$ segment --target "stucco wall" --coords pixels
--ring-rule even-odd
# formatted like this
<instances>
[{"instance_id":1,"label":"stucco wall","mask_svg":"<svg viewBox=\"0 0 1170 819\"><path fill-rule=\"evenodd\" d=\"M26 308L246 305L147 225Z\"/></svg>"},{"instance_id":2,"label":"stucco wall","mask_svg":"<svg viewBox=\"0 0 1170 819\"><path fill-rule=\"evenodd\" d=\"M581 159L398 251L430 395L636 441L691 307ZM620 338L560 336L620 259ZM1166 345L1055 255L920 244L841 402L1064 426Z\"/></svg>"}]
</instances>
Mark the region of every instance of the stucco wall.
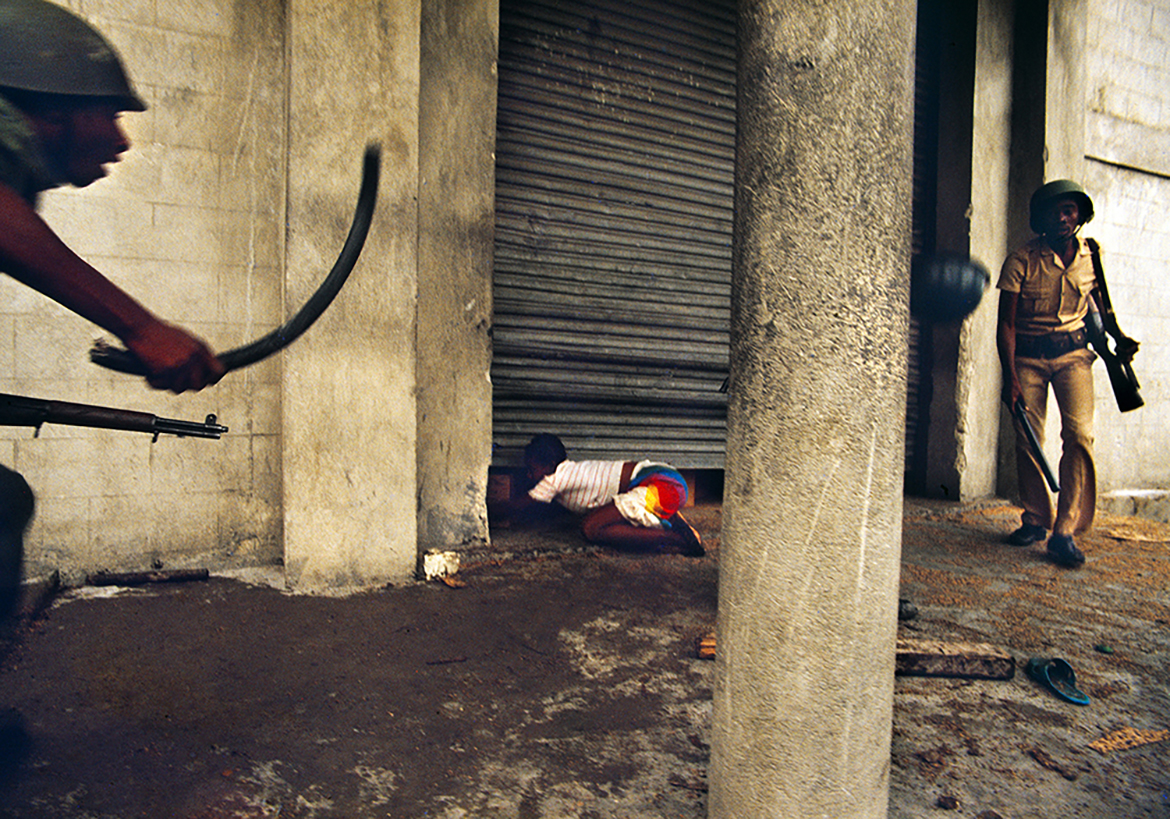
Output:
<instances>
[{"instance_id":1,"label":"stucco wall","mask_svg":"<svg viewBox=\"0 0 1170 819\"><path fill-rule=\"evenodd\" d=\"M1170 184L1170 1L1060 3L1050 7L1042 145L1035 145L1028 120L1034 109L1002 105L1006 79L997 74L1021 58L1009 48L1010 4L997 0L982 0L978 73L987 80L976 82L976 169L972 215L972 254L983 258L996 276L1005 250L1027 239L1026 210L1028 195L1045 178L1071 177L1081 180L1095 200L1097 217L1083 232L1101 241L1110 289L1123 329L1143 343L1134 365L1142 382L1146 407L1124 415L1118 411L1103 365L1095 367L1097 395L1097 467L1101 504L1117 511L1167 516L1164 494L1170 486L1170 468L1164 456L1170 442L1164 421L1165 403L1170 387L1170 351L1161 328L1170 312L1170 283L1164 273L1170 256L1170 235L1162 215ZM1015 483L1010 429L1001 413L1000 456L996 491L1012 497ZM985 354L983 364L969 369L980 400L986 402L999 385L998 366ZM1036 99L1039 92L1026 90L1027 77L1039 66L1018 68L1011 93L1017 98ZM984 329L963 344L985 345L993 352L994 338ZM1051 461L1059 457L1059 436L1053 429L1045 446ZM1006 191L1001 182L1000 154L1011 159ZM970 472L963 477L963 489L983 483ZM974 320L983 329L983 311L995 307L984 304ZM1007 116L1015 117L1009 128L1003 128ZM1057 418L1054 402L1049 407L1050 417Z\"/></svg>"},{"instance_id":2,"label":"stucco wall","mask_svg":"<svg viewBox=\"0 0 1170 819\"><path fill-rule=\"evenodd\" d=\"M418 262L419 52L419 3L415 0L297 0L288 5L289 123L288 287L296 304L308 297L335 258L352 215L362 152L367 142L381 143L383 167L378 207L363 253L344 290L312 330L284 352L283 407L284 542L286 579L301 591L329 591L399 582L413 576L416 556L416 303Z\"/></svg>"},{"instance_id":3,"label":"stucco wall","mask_svg":"<svg viewBox=\"0 0 1170 819\"><path fill-rule=\"evenodd\" d=\"M43 200L42 215L82 255L162 317L190 327L218 349L233 347L272 328L281 316L283 294L285 111L283 5L275 0L246 2L71 2L117 45L149 110L123 119L135 147L107 178L85 189L50 192ZM87 361L88 347L102 331L4 276L0 278L0 389L9 392L122 407L195 420L213 412L232 430L222 441L163 439L154 444L143 434L46 427L37 440L28 429L0 428L0 460L22 472L38 494L37 514L27 541L28 569L60 568L68 578L94 569L140 567L158 561L167 566L272 562L280 555L279 359L228 377L216 388L178 398L148 389L141 380L101 370Z\"/></svg>"},{"instance_id":4,"label":"stucco wall","mask_svg":"<svg viewBox=\"0 0 1170 819\"><path fill-rule=\"evenodd\" d=\"M1008 250L1007 225L1009 220L1007 206L1010 173L1012 88L1011 8L1001 0L985 0L979 3L976 31L976 57L972 146L972 180L970 230L970 253L995 275ZM997 463L996 453L1000 419L999 365L995 345L998 293L990 287L976 311L962 326L957 383L958 426L955 433L959 441L960 480L959 499L966 500L992 495L996 491Z\"/></svg>"},{"instance_id":5,"label":"stucco wall","mask_svg":"<svg viewBox=\"0 0 1170 819\"><path fill-rule=\"evenodd\" d=\"M487 540L486 485L491 453L491 350L496 106L499 2L495 0L426 0L421 21L418 355L418 537L420 550L482 543Z\"/></svg>"},{"instance_id":6,"label":"stucco wall","mask_svg":"<svg viewBox=\"0 0 1170 819\"><path fill-rule=\"evenodd\" d=\"M1088 29L1086 161L1085 184L1094 198L1097 216L1087 230L1100 240L1112 299L1123 330L1143 343L1134 364L1147 406L1129 413L1119 414L1103 368L1097 367L1097 442L1099 482L1102 491L1129 494L1135 490L1170 489L1170 428L1166 423L1166 404L1170 396L1170 343L1164 328L1170 312L1170 230L1165 217L1165 204L1170 198L1170 2L1134 0L1123 3L1091 3Z\"/></svg>"},{"instance_id":7,"label":"stucco wall","mask_svg":"<svg viewBox=\"0 0 1170 819\"><path fill-rule=\"evenodd\" d=\"M197 565L211 568L284 562L290 583L305 590L363 587L412 576L418 543L416 371L419 190L420 2L367 3L326 0L149 3L142 0L111 0L77 7L114 41L151 110L124 118L136 148L109 178L83 191L52 192L42 212L72 246L162 316L188 326L222 351L253 339L281 323L310 296L336 259L352 218L366 143L382 144L382 173L377 212L361 259L336 301L312 329L279 356L236 373L197 395L173 397L87 363L87 349L99 331L8 279L0 280L0 390L115 406L192 419L215 413L232 431L221 441L163 439L153 444L143 435L49 427L34 441L29 430L0 429L0 459L22 472L38 493L38 514L28 539L28 573L60 568L71 582L94 570Z\"/></svg>"}]
</instances>

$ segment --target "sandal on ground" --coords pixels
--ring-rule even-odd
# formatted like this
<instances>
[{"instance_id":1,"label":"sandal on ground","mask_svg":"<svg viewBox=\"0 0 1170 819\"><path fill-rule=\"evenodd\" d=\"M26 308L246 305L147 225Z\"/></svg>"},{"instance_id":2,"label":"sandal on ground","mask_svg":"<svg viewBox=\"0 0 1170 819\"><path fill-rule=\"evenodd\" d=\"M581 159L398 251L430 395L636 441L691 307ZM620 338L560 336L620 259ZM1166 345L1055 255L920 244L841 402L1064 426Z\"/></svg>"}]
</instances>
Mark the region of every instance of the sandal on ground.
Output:
<instances>
[{"instance_id":1,"label":"sandal on ground","mask_svg":"<svg viewBox=\"0 0 1170 819\"><path fill-rule=\"evenodd\" d=\"M676 512L668 521L672 532L676 533L683 542L680 551L681 555L692 557L701 557L705 555L705 550L702 545L701 538L697 530L687 522L680 512Z\"/></svg>"},{"instance_id":2,"label":"sandal on ground","mask_svg":"<svg viewBox=\"0 0 1170 819\"><path fill-rule=\"evenodd\" d=\"M1088 696L1077 688L1075 673L1067 661L1060 658L1033 657L1027 663L1024 669L1030 678L1047 688L1058 697L1068 702L1079 705L1088 705L1090 701Z\"/></svg>"}]
</instances>

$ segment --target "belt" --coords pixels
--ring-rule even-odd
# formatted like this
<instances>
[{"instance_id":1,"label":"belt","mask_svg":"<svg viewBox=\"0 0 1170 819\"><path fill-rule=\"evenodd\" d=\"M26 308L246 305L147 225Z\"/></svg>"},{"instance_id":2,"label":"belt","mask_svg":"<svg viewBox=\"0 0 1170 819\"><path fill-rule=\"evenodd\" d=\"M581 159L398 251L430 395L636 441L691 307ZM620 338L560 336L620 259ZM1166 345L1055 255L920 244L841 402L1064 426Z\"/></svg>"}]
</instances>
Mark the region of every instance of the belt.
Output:
<instances>
[{"instance_id":1,"label":"belt","mask_svg":"<svg viewBox=\"0 0 1170 819\"><path fill-rule=\"evenodd\" d=\"M1084 328L1064 333L1052 333L1037 336L1016 334L1016 357L1042 359L1054 359L1076 350L1087 348L1087 335Z\"/></svg>"}]
</instances>

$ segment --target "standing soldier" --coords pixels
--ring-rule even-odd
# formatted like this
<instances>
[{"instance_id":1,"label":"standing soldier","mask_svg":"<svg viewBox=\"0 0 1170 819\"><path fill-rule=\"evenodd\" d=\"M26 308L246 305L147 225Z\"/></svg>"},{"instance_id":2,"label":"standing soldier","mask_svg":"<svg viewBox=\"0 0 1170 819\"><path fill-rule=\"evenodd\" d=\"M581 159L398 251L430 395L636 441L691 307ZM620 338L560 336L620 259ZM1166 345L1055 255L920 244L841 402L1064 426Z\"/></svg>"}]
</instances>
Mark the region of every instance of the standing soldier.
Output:
<instances>
[{"instance_id":1,"label":"standing soldier","mask_svg":"<svg viewBox=\"0 0 1170 819\"><path fill-rule=\"evenodd\" d=\"M1025 546L1047 539L1047 555L1057 565L1075 569L1085 560L1073 537L1091 529L1096 505L1096 479L1093 452L1094 391L1091 367L1096 355L1087 346L1086 318L1093 302L1101 315L1106 315L1086 238L1078 236L1081 227L1094 217L1093 202L1081 186L1070 180L1055 180L1042 186L1031 196L1029 225L1039 236L1007 257L997 286L1000 290L997 342L1003 375L1003 400L1013 411L1020 401L1042 444L1050 385L1061 414L1062 452L1058 467L1060 488L1055 516L1043 474L1020 423L1016 421L1016 457L1023 524L1007 538L1012 545ZM1138 343L1120 334L1114 321L1105 326L1117 339L1119 356L1127 360L1137 351Z\"/></svg>"},{"instance_id":2,"label":"standing soldier","mask_svg":"<svg viewBox=\"0 0 1170 819\"><path fill-rule=\"evenodd\" d=\"M118 121L122 111L143 111L146 107L131 86L117 53L101 34L81 18L45 0L0 0L0 270L117 336L144 365L150 385L177 393L204 388L220 379L224 369L207 345L182 329L163 322L71 251L35 211L39 192L62 185L84 187L106 175L106 165L117 161L131 146ZM0 465L0 623L12 611L19 585L23 533L32 515L32 495L21 475Z\"/></svg>"}]
</instances>

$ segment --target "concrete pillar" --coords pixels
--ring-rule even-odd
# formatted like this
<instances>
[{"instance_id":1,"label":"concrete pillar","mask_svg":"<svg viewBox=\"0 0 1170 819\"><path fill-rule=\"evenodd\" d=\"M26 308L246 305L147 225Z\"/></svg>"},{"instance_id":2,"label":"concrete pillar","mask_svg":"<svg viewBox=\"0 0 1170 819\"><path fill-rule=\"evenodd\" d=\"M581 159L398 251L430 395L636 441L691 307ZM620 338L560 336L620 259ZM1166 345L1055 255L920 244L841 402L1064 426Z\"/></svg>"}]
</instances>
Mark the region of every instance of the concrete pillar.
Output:
<instances>
[{"instance_id":1,"label":"concrete pillar","mask_svg":"<svg viewBox=\"0 0 1170 819\"><path fill-rule=\"evenodd\" d=\"M488 469L491 457L492 393L490 380L494 227L494 163L499 8L497 0L423 0L421 21L418 336L417 344L418 390L418 537L420 550L484 543L487 539L486 494Z\"/></svg>"},{"instance_id":2,"label":"concrete pillar","mask_svg":"<svg viewBox=\"0 0 1170 819\"><path fill-rule=\"evenodd\" d=\"M718 627L718 649L709 815L718 819L766 817L877 817L886 816L901 527L907 344L914 3L909 0L826 3L809 0L740 0L739 129L728 445Z\"/></svg>"},{"instance_id":3,"label":"concrete pillar","mask_svg":"<svg viewBox=\"0 0 1170 819\"><path fill-rule=\"evenodd\" d=\"M333 263L349 228L358 190L362 153L369 140L382 144L382 178L377 212L360 261L334 303L316 324L282 355L285 573L291 585L307 592L362 588L410 578L416 565L416 489L415 334L418 228L417 206L418 180L419 3L415 0L292 0L287 4L289 97L286 291L290 311L304 303Z\"/></svg>"},{"instance_id":4,"label":"concrete pillar","mask_svg":"<svg viewBox=\"0 0 1170 819\"><path fill-rule=\"evenodd\" d=\"M999 292L993 288L1003 260L1008 252L1008 210L1011 143L1012 99L1011 93L1013 20L1011 4L1005 0L979 0L976 26L976 47L972 163L970 254L987 266L994 279L979 308L964 325L961 340L958 391L961 418L956 433L959 439L959 456L964 468L959 498L964 501L993 495L997 491L1001 378L995 340Z\"/></svg>"},{"instance_id":5,"label":"concrete pillar","mask_svg":"<svg viewBox=\"0 0 1170 819\"><path fill-rule=\"evenodd\" d=\"M1050 2L1048 10L1048 51L1045 105L1045 153L1044 172L1045 180L1064 178L1083 180L1085 172L1086 116L1088 96L1086 70L1089 53L1086 44L1088 25L1088 0L1062 0Z\"/></svg>"}]
</instances>

